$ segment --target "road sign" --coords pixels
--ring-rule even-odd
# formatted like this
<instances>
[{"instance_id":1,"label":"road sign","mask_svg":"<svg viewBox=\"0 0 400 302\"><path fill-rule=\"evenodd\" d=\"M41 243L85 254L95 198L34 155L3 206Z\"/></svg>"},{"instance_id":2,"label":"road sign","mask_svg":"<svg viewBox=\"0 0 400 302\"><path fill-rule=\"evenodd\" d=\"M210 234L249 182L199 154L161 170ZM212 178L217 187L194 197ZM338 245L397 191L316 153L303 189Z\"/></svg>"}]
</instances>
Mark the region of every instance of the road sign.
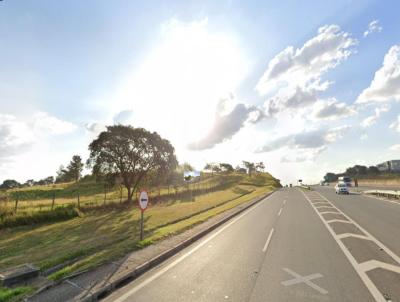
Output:
<instances>
[{"instance_id":1,"label":"road sign","mask_svg":"<svg viewBox=\"0 0 400 302\"><path fill-rule=\"evenodd\" d=\"M140 209L143 211L147 209L148 204L149 200L148 193L146 191L142 190L139 195L139 201L138 199Z\"/></svg>"}]
</instances>

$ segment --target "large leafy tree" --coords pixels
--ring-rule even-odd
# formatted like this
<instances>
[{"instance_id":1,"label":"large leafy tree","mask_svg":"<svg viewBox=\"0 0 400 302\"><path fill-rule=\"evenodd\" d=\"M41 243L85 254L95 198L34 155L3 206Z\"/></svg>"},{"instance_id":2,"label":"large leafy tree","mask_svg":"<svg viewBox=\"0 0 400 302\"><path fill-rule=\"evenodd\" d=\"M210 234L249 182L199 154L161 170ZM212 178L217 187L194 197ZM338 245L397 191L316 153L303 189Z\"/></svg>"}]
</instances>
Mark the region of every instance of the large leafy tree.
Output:
<instances>
[{"instance_id":1,"label":"large leafy tree","mask_svg":"<svg viewBox=\"0 0 400 302\"><path fill-rule=\"evenodd\" d=\"M20 183L15 180L11 179L9 179L5 180L0 186L0 189L9 189L16 188L20 186Z\"/></svg>"},{"instance_id":2,"label":"large leafy tree","mask_svg":"<svg viewBox=\"0 0 400 302\"><path fill-rule=\"evenodd\" d=\"M106 131L101 132L97 138L89 145L90 155L88 162L92 169L94 174L103 176L112 175L119 176L123 185L125 186L128 192L128 201L131 201L135 191L145 178L148 173L153 172L162 171L163 174L176 168L177 162L174 149L168 140L162 138L155 132L150 132L142 128L134 128L130 126L117 125L113 126L108 126Z\"/></svg>"}]
</instances>

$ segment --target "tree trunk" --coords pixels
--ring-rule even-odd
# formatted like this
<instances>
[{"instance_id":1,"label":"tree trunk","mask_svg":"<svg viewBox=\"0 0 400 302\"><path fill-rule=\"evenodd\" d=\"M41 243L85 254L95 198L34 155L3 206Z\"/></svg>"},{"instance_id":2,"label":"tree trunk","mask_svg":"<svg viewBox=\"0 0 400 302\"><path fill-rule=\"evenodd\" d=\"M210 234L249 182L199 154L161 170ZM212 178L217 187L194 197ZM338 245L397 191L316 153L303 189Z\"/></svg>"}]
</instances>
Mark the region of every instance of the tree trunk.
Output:
<instances>
[{"instance_id":1,"label":"tree trunk","mask_svg":"<svg viewBox=\"0 0 400 302\"><path fill-rule=\"evenodd\" d=\"M126 186L127 190L127 196L128 194L127 199L127 201L130 202L132 201L132 191L130 186Z\"/></svg>"}]
</instances>

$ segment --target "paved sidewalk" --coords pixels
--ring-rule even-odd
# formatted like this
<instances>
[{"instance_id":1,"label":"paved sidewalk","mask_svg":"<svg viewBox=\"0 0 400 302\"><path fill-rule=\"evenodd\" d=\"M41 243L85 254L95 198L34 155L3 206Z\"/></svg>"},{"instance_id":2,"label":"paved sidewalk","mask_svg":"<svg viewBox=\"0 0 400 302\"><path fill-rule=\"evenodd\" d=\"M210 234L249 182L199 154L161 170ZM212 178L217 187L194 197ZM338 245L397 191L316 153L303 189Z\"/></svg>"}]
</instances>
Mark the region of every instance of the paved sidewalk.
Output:
<instances>
[{"instance_id":1,"label":"paved sidewalk","mask_svg":"<svg viewBox=\"0 0 400 302\"><path fill-rule=\"evenodd\" d=\"M271 192L262 196L224 212L211 218L205 222L194 227L180 234L165 239L140 250L133 252L122 259L114 262L102 265L94 269L63 281L26 299L26 301L54 302L59 301L95 301L114 289L134 279L151 268L162 262L213 230L225 222L263 199L274 192Z\"/></svg>"}]
</instances>

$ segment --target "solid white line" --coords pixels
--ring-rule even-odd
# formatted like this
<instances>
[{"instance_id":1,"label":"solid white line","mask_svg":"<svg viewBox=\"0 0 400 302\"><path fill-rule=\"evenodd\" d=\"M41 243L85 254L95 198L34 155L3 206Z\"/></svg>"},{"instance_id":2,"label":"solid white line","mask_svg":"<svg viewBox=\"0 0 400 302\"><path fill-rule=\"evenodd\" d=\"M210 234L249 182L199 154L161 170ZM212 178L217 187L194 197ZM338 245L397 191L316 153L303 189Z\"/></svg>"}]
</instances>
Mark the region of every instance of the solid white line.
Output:
<instances>
[{"instance_id":1,"label":"solid white line","mask_svg":"<svg viewBox=\"0 0 400 302\"><path fill-rule=\"evenodd\" d=\"M267 252L266 251L269 245L270 241L272 237L272 235L274 231L273 227L270 232L266 242L262 250L263 252Z\"/></svg>"},{"instance_id":2,"label":"solid white line","mask_svg":"<svg viewBox=\"0 0 400 302\"><path fill-rule=\"evenodd\" d=\"M234 219L217 231L208 237L207 238L185 254L178 258L174 261L163 268L146 279L118 298L112 302L120 302L124 301L130 297L130 296L138 291L165 273L170 269L182 261L193 253L199 249L204 245L224 231L226 229L235 223L243 217L255 209L262 204L266 200L274 194L271 194L263 200L254 206L247 210L242 214Z\"/></svg>"},{"instance_id":3,"label":"solid white line","mask_svg":"<svg viewBox=\"0 0 400 302\"><path fill-rule=\"evenodd\" d=\"M283 203L284 206L286 204L286 200L284 200Z\"/></svg>"},{"instance_id":4,"label":"solid white line","mask_svg":"<svg viewBox=\"0 0 400 302\"><path fill-rule=\"evenodd\" d=\"M359 276L371 294L377 302L387 302L386 300L380 292L375 285L364 271L360 269L358 262L356 260L340 239L338 237L331 227L325 220L321 214L315 209L310 200L304 192L302 192L304 196L309 202L311 206L317 214L325 226L339 246L342 251L345 255L353 267L356 272ZM325 198L325 200L330 201Z\"/></svg>"},{"instance_id":5,"label":"solid white line","mask_svg":"<svg viewBox=\"0 0 400 302\"><path fill-rule=\"evenodd\" d=\"M280 208L279 213L278 211L278 216L280 216L282 212L283 208Z\"/></svg>"},{"instance_id":6,"label":"solid white line","mask_svg":"<svg viewBox=\"0 0 400 302\"><path fill-rule=\"evenodd\" d=\"M399 205L400 205L400 202L394 201L389 200L384 198L380 198L376 196L371 196L368 194L360 194L360 195L370 198L382 201L384 201Z\"/></svg>"}]
</instances>

